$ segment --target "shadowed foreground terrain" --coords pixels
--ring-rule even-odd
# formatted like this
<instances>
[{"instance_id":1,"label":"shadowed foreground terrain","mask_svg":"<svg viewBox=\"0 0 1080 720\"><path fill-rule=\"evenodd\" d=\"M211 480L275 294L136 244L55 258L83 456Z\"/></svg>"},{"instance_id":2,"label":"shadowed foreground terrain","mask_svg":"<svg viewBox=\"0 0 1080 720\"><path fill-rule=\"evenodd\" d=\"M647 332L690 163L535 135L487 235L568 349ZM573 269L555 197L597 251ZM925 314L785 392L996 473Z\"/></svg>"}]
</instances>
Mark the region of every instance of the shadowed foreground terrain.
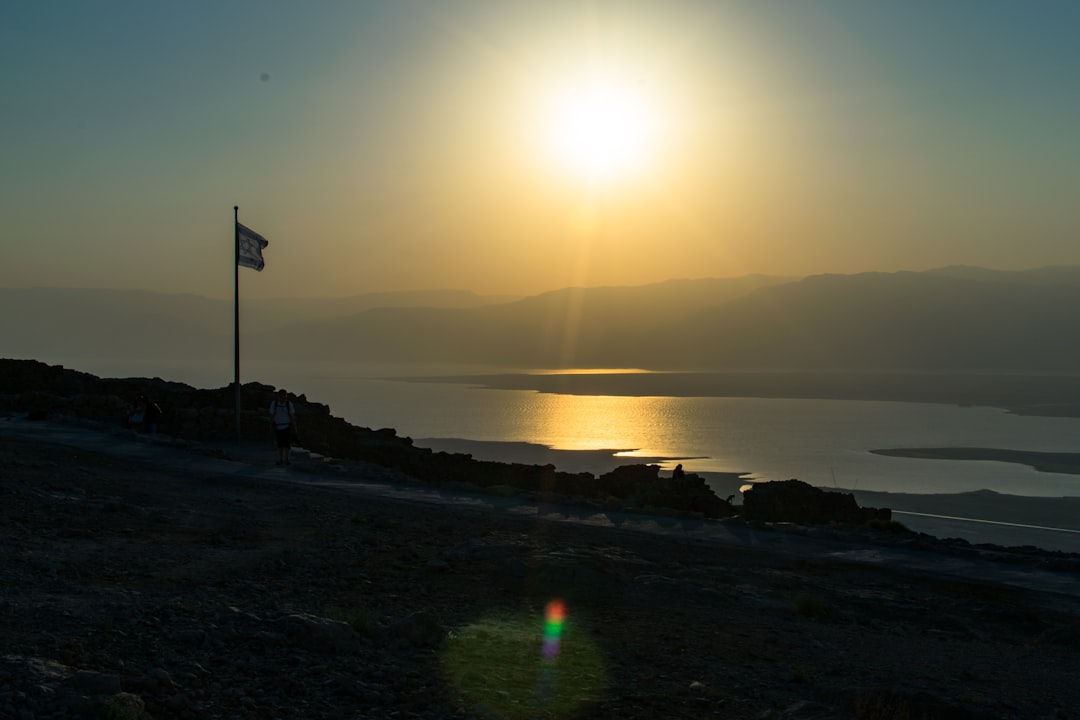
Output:
<instances>
[{"instance_id":1,"label":"shadowed foreground terrain","mask_svg":"<svg viewBox=\"0 0 1080 720\"><path fill-rule=\"evenodd\" d=\"M0 717L7 718L769 718L1065 718L1080 709L1080 619L1075 598L782 552L702 546L674 538L353 495L346 490L295 484L304 471L293 468L270 480L153 466L34 442L0 439L0 541ZM565 622L544 612L556 597L565 602Z\"/></svg>"}]
</instances>

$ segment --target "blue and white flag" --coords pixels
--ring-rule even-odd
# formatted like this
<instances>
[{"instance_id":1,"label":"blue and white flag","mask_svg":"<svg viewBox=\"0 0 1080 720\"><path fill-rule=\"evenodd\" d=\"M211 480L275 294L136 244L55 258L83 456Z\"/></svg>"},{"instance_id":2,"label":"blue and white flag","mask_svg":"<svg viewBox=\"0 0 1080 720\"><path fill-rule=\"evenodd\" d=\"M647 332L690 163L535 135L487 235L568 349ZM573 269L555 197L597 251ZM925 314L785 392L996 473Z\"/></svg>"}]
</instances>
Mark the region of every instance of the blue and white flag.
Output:
<instances>
[{"instance_id":1,"label":"blue and white flag","mask_svg":"<svg viewBox=\"0 0 1080 720\"><path fill-rule=\"evenodd\" d=\"M237 227L238 245L238 265L251 268L260 271L266 266L262 254L262 250L267 247L269 243L264 237L243 225L238 223Z\"/></svg>"}]
</instances>

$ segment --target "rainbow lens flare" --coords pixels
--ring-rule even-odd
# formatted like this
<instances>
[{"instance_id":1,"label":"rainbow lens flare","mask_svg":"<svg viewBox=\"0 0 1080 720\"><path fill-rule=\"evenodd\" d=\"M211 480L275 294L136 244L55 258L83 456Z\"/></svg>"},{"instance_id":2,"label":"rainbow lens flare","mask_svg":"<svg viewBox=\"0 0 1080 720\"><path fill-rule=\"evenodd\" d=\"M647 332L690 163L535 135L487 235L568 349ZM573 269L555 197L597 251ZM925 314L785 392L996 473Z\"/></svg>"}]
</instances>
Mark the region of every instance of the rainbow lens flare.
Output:
<instances>
[{"instance_id":1,"label":"rainbow lens flare","mask_svg":"<svg viewBox=\"0 0 1080 720\"><path fill-rule=\"evenodd\" d=\"M553 660L558 657L560 650L561 638L565 622L566 614L565 604L560 600L556 599L548 602L545 611L545 621L542 651L543 657L548 660Z\"/></svg>"},{"instance_id":2,"label":"rainbow lens flare","mask_svg":"<svg viewBox=\"0 0 1080 720\"><path fill-rule=\"evenodd\" d=\"M570 720L581 716L586 705L603 696L608 684L604 658L584 627L579 626L581 608L577 608L573 625L569 624L566 603L553 598L542 607L524 607L512 613L496 612L482 617L453 633L441 654L443 675L453 696L475 716L504 720ZM542 653L537 653L537 635L542 630ZM543 627L538 627L538 611L542 612Z\"/></svg>"}]
</instances>

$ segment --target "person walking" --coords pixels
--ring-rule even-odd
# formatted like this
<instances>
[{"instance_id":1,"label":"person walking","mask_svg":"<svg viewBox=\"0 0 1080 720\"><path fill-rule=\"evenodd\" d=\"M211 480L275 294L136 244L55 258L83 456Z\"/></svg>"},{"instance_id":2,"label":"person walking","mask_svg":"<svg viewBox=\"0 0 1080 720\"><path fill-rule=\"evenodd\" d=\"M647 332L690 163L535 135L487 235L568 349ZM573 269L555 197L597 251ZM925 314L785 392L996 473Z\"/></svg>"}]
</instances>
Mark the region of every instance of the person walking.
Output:
<instances>
[{"instance_id":1,"label":"person walking","mask_svg":"<svg viewBox=\"0 0 1080 720\"><path fill-rule=\"evenodd\" d=\"M274 429L278 450L278 458L277 465L291 465L289 457L293 434L296 430L295 411L294 404L289 400L286 389L280 389L277 396L271 403L269 410L270 421Z\"/></svg>"},{"instance_id":2,"label":"person walking","mask_svg":"<svg viewBox=\"0 0 1080 720\"><path fill-rule=\"evenodd\" d=\"M163 414L159 405L149 398L145 398L145 406L143 422L144 433L153 435L158 433L158 425Z\"/></svg>"}]
</instances>

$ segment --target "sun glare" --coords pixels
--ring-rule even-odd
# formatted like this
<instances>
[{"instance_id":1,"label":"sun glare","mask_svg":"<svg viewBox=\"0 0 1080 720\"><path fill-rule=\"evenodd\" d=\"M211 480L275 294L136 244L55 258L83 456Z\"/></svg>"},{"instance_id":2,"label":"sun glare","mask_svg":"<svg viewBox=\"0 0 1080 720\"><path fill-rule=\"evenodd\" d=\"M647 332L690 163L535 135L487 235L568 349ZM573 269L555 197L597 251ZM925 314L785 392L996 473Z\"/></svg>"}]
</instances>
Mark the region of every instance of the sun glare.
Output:
<instances>
[{"instance_id":1,"label":"sun glare","mask_svg":"<svg viewBox=\"0 0 1080 720\"><path fill-rule=\"evenodd\" d=\"M655 120L651 107L639 85L593 78L568 89L551 99L550 119L548 127L550 150L559 163L594 181L610 180L641 169L653 150Z\"/></svg>"}]
</instances>

